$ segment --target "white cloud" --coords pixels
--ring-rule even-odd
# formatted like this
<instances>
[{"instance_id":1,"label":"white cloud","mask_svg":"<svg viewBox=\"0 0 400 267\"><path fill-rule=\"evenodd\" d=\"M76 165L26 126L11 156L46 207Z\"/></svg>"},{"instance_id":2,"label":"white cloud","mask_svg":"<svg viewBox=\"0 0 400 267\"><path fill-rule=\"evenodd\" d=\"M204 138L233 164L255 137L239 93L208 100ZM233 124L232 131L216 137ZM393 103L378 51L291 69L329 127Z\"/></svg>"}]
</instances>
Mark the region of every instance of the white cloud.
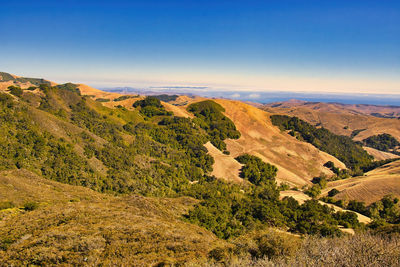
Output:
<instances>
[{"instance_id":1,"label":"white cloud","mask_svg":"<svg viewBox=\"0 0 400 267\"><path fill-rule=\"evenodd\" d=\"M233 94L229 97L234 98L239 98L240 96L240 94L236 93L234 94Z\"/></svg>"},{"instance_id":2,"label":"white cloud","mask_svg":"<svg viewBox=\"0 0 400 267\"><path fill-rule=\"evenodd\" d=\"M260 96L260 94L259 94L253 93L255 94L251 94L250 93L249 98L259 98Z\"/></svg>"}]
</instances>

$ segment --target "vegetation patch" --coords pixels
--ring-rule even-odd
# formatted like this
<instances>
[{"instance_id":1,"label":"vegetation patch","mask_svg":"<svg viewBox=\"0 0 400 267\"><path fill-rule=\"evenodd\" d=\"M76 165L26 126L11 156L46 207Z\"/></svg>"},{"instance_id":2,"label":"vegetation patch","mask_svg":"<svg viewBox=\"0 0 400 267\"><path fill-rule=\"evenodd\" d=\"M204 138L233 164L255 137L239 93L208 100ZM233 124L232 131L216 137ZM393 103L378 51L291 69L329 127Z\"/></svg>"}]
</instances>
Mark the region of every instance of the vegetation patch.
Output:
<instances>
[{"instance_id":1,"label":"vegetation patch","mask_svg":"<svg viewBox=\"0 0 400 267\"><path fill-rule=\"evenodd\" d=\"M234 139L238 139L240 136L240 132L236 128L233 122L223 114L224 108L220 105L210 100L194 103L188 106L188 111L193 113L197 117L193 120L197 124L207 132L210 137L210 140L213 145L222 151L226 150L226 145L223 141L228 138Z\"/></svg>"},{"instance_id":2,"label":"vegetation patch","mask_svg":"<svg viewBox=\"0 0 400 267\"><path fill-rule=\"evenodd\" d=\"M162 116L164 115L169 116L173 115L173 113L165 110L164 106L162 105L160 100L155 97L151 96L147 96L145 99L136 101L133 105L133 107L138 108L140 113L149 118L156 116Z\"/></svg>"},{"instance_id":3,"label":"vegetation patch","mask_svg":"<svg viewBox=\"0 0 400 267\"><path fill-rule=\"evenodd\" d=\"M363 144L366 146L374 148L381 151L389 152L394 153L400 156L400 152L395 149L400 147L400 142L391 135L389 134L384 133L377 135L371 136L363 140Z\"/></svg>"},{"instance_id":4,"label":"vegetation patch","mask_svg":"<svg viewBox=\"0 0 400 267\"><path fill-rule=\"evenodd\" d=\"M296 117L291 117L284 115L272 115L271 118L272 123L283 130L288 130L290 134L298 139L312 144L319 149L341 160L347 167L351 169L353 175L357 175L362 174L362 168L370 165L373 159L361 146L356 143L349 137L337 135L324 128L317 128L310 124Z\"/></svg>"}]
</instances>

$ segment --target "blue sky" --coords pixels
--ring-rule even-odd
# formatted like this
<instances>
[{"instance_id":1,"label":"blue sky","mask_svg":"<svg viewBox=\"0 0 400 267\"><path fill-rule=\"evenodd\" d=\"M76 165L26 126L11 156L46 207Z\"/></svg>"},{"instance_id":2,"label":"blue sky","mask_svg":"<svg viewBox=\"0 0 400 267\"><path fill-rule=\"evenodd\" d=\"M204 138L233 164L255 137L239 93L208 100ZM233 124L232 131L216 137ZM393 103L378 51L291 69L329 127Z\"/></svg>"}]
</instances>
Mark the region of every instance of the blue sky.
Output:
<instances>
[{"instance_id":1,"label":"blue sky","mask_svg":"<svg viewBox=\"0 0 400 267\"><path fill-rule=\"evenodd\" d=\"M217 89L267 91L360 92L367 93L400 93L400 1L359 1L355 0L349 1L216 1L151 1L73 1L12 1L0 0L0 70L23 76L43 77L59 82L83 82L97 87L132 86L204 85Z\"/></svg>"}]
</instances>

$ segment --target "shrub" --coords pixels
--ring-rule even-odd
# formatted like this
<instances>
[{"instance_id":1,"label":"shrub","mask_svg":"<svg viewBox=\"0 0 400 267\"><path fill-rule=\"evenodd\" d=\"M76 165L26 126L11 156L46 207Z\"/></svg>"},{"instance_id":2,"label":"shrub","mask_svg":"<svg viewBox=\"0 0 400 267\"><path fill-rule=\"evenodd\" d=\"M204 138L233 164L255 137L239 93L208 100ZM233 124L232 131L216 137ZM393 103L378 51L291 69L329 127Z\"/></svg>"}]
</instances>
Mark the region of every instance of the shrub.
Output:
<instances>
[{"instance_id":1,"label":"shrub","mask_svg":"<svg viewBox=\"0 0 400 267\"><path fill-rule=\"evenodd\" d=\"M32 201L28 202L25 202L23 206L23 209L26 211L32 211L38 208L39 207L39 203Z\"/></svg>"},{"instance_id":2,"label":"shrub","mask_svg":"<svg viewBox=\"0 0 400 267\"><path fill-rule=\"evenodd\" d=\"M332 197L338 194L339 192L340 194L340 191L334 188L335 189L333 189L328 192L328 196L331 197Z\"/></svg>"},{"instance_id":3,"label":"shrub","mask_svg":"<svg viewBox=\"0 0 400 267\"><path fill-rule=\"evenodd\" d=\"M21 88L16 86L9 86L8 88L11 94L16 95L14 96L21 97L23 93L23 92Z\"/></svg>"},{"instance_id":4,"label":"shrub","mask_svg":"<svg viewBox=\"0 0 400 267\"><path fill-rule=\"evenodd\" d=\"M223 107L215 102L210 100L200 102L194 103L188 106L187 110L193 113L197 118L193 121L196 123L207 132L210 138L211 143L215 146L222 151L226 150L226 145L223 141L228 138L234 139L238 139L240 136L240 132L236 128L235 124L221 112L225 111Z\"/></svg>"},{"instance_id":5,"label":"shrub","mask_svg":"<svg viewBox=\"0 0 400 267\"><path fill-rule=\"evenodd\" d=\"M306 189L305 194L309 195L310 197L315 198L319 195L321 194L321 187L317 184L314 185L307 190Z\"/></svg>"}]
</instances>

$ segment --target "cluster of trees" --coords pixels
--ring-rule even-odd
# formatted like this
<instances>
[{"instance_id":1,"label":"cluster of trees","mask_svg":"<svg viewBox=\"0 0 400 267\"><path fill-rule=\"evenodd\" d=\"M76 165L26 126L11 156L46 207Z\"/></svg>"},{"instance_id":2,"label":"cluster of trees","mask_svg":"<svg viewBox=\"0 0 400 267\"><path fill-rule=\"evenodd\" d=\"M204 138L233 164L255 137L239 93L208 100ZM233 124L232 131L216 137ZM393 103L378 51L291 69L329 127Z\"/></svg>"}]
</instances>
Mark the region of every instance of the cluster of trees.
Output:
<instances>
[{"instance_id":1,"label":"cluster of trees","mask_svg":"<svg viewBox=\"0 0 400 267\"><path fill-rule=\"evenodd\" d=\"M18 97L21 97L23 93L23 91L20 87L16 86L9 86L8 89L10 92L12 94Z\"/></svg>"},{"instance_id":2,"label":"cluster of trees","mask_svg":"<svg viewBox=\"0 0 400 267\"><path fill-rule=\"evenodd\" d=\"M366 151L362 149L362 146L356 143L350 137L337 135L324 128L318 128L296 117L291 117L284 115L272 115L271 120L273 124L279 127L283 130L288 130L291 135L299 139L312 144L319 149L327 153L332 155L345 163L347 167L351 169L353 175L362 175L362 168L370 165L373 159Z\"/></svg>"},{"instance_id":3,"label":"cluster of trees","mask_svg":"<svg viewBox=\"0 0 400 267\"><path fill-rule=\"evenodd\" d=\"M332 161L327 161L323 166L330 169L336 176L335 175L334 179L345 179L349 177L350 175L349 171L345 169L341 169L338 167L336 167ZM372 161L371 164L373 163ZM363 170L364 172L364 169Z\"/></svg>"},{"instance_id":4,"label":"cluster of trees","mask_svg":"<svg viewBox=\"0 0 400 267\"><path fill-rule=\"evenodd\" d=\"M309 200L300 205L296 200L291 197L287 197L279 201L279 191L274 181L266 183L256 186L251 184L245 189L237 185L232 185L210 178L207 180L201 181L193 186L189 195L203 200L188 213L187 218L190 222L198 224L208 229L221 238L228 238L236 236L252 229L256 229L263 225L267 225L286 228L290 231L298 233L311 234L322 236L338 236L342 234L338 227L340 225L354 227L359 227L360 225L355 214L351 212L341 212L335 213L333 209L325 205L321 205L317 200Z\"/></svg>"},{"instance_id":5,"label":"cluster of trees","mask_svg":"<svg viewBox=\"0 0 400 267\"><path fill-rule=\"evenodd\" d=\"M400 224L400 206L399 199L391 195L384 196L381 200L375 202L367 206L364 202L359 201L355 200L346 201L340 200L336 200L332 197L341 192L336 189L332 189L328 194L328 198L327 196L320 199L325 202L334 204L345 209L357 212L371 218L375 221L370 227L377 227L389 224Z\"/></svg>"},{"instance_id":6,"label":"cluster of trees","mask_svg":"<svg viewBox=\"0 0 400 267\"><path fill-rule=\"evenodd\" d=\"M162 101L167 102L175 101L178 97L178 95L171 95L164 94L160 95L156 95L152 96Z\"/></svg>"},{"instance_id":7,"label":"cluster of trees","mask_svg":"<svg viewBox=\"0 0 400 267\"><path fill-rule=\"evenodd\" d=\"M400 142L391 135L389 134L384 133L377 135L371 136L363 140L363 144L366 146L374 148L383 151L389 152L396 153L400 156L400 151L394 151L395 148L400 147Z\"/></svg>"},{"instance_id":8,"label":"cluster of trees","mask_svg":"<svg viewBox=\"0 0 400 267\"><path fill-rule=\"evenodd\" d=\"M215 102L210 100L206 100L189 105L187 109L197 117L193 121L207 132L210 137L210 140L213 145L222 151L226 151L226 145L223 141L228 138L234 139L238 139L240 136L240 132L236 128L233 122L222 113L225 111L222 106Z\"/></svg>"},{"instance_id":9,"label":"cluster of trees","mask_svg":"<svg viewBox=\"0 0 400 267\"><path fill-rule=\"evenodd\" d=\"M146 99L136 101L133 105L133 107L138 108L141 114L142 114L150 118L156 116L161 116L165 115L170 116L172 115L172 112L166 111L160 100L158 98L151 96L149 96L145 98Z\"/></svg>"},{"instance_id":10,"label":"cluster of trees","mask_svg":"<svg viewBox=\"0 0 400 267\"><path fill-rule=\"evenodd\" d=\"M45 177L58 181L71 184L89 184L97 179L94 171L90 168L85 159L76 154L72 144L68 143L63 138L57 138L47 132L44 132L38 127L32 123L32 119L29 114L29 108L13 102L11 97L1 93L0 98L0 123L2 126L0 130L0 169L19 168L26 168L41 174Z\"/></svg>"},{"instance_id":11,"label":"cluster of trees","mask_svg":"<svg viewBox=\"0 0 400 267\"><path fill-rule=\"evenodd\" d=\"M278 169L273 165L264 162L259 158L255 156L245 154L240 156L236 157L236 160L245 165L241 168L240 177L245 179L256 185L259 185L275 179Z\"/></svg>"},{"instance_id":12,"label":"cluster of trees","mask_svg":"<svg viewBox=\"0 0 400 267\"><path fill-rule=\"evenodd\" d=\"M136 97L134 96L128 95L125 95L118 97L112 100L115 102L117 102L132 98Z\"/></svg>"}]
</instances>

